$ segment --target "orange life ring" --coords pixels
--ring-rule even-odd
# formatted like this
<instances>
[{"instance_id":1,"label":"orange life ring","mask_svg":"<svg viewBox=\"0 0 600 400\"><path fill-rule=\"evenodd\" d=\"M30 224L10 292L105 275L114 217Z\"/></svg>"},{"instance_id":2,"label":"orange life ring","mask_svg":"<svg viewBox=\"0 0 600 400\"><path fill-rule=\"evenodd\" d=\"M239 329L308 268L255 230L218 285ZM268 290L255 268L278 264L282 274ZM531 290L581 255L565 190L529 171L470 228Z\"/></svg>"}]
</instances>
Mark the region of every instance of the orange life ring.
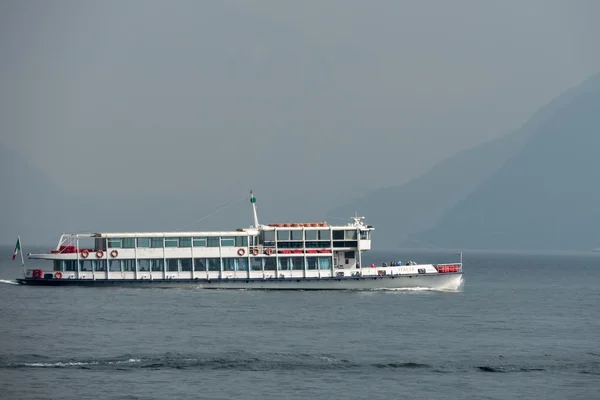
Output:
<instances>
[{"instance_id":1,"label":"orange life ring","mask_svg":"<svg viewBox=\"0 0 600 400\"><path fill-rule=\"evenodd\" d=\"M259 254L259 249L257 248L253 248L252 250L252 254L256 256L257 255Z\"/></svg>"},{"instance_id":2,"label":"orange life ring","mask_svg":"<svg viewBox=\"0 0 600 400\"><path fill-rule=\"evenodd\" d=\"M239 248L237 252L237 253L239 256L243 256L245 254L245 250L243 248Z\"/></svg>"},{"instance_id":3,"label":"orange life ring","mask_svg":"<svg viewBox=\"0 0 600 400\"><path fill-rule=\"evenodd\" d=\"M266 255L270 255L273 254L273 249L269 248L267 248L266 250L265 248L265 253Z\"/></svg>"},{"instance_id":4,"label":"orange life ring","mask_svg":"<svg viewBox=\"0 0 600 400\"><path fill-rule=\"evenodd\" d=\"M96 253L96 257L98 258L102 258L104 256L104 252L102 250L98 250Z\"/></svg>"},{"instance_id":5,"label":"orange life ring","mask_svg":"<svg viewBox=\"0 0 600 400\"><path fill-rule=\"evenodd\" d=\"M84 258L87 258L89 256L89 252L88 250L84 250L81 252L81 256Z\"/></svg>"},{"instance_id":6,"label":"orange life ring","mask_svg":"<svg viewBox=\"0 0 600 400\"><path fill-rule=\"evenodd\" d=\"M118 255L118 251L116 250L112 250L110 254L112 258L113 257L117 257Z\"/></svg>"},{"instance_id":7,"label":"orange life ring","mask_svg":"<svg viewBox=\"0 0 600 400\"><path fill-rule=\"evenodd\" d=\"M63 275L62 272L56 272L54 276L57 279L61 279Z\"/></svg>"}]
</instances>

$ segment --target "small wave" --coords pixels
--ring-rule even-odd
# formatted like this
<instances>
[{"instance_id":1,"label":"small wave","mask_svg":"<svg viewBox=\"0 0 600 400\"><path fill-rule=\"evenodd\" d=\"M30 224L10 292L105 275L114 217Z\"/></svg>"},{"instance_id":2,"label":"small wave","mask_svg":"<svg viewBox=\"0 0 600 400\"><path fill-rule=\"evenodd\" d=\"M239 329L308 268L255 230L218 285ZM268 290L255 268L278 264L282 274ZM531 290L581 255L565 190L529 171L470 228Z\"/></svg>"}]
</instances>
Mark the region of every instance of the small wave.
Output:
<instances>
[{"instance_id":1,"label":"small wave","mask_svg":"<svg viewBox=\"0 0 600 400\"><path fill-rule=\"evenodd\" d=\"M0 278L0 283L9 284L18 285L18 282L10 280L1 280Z\"/></svg>"},{"instance_id":2,"label":"small wave","mask_svg":"<svg viewBox=\"0 0 600 400\"><path fill-rule=\"evenodd\" d=\"M503 369L498 367L486 366L479 366L475 368L479 369L480 371L487 372L507 372Z\"/></svg>"},{"instance_id":3,"label":"small wave","mask_svg":"<svg viewBox=\"0 0 600 400\"><path fill-rule=\"evenodd\" d=\"M545 368L537 367L508 367L500 366L496 367L492 366L479 366L475 367L480 371L485 372L501 373L516 372L542 372L547 370Z\"/></svg>"},{"instance_id":4,"label":"small wave","mask_svg":"<svg viewBox=\"0 0 600 400\"><path fill-rule=\"evenodd\" d=\"M437 373L463 373L469 369L484 373L539 373L557 371L571 371L587 375L600 375L600 365L599 361L579 360L572 362L545 362L537 364L505 363L476 364L466 365L462 363L440 361L436 363L424 363L417 360L372 360L354 361L328 354L284 353L258 353L240 351L215 354L174 354L170 353L149 355L135 354L126 354L113 358L67 359L54 359L32 354L0 358L0 369L7 368L39 368L111 370L190 370L261 371L341 371L389 370L418 371Z\"/></svg>"},{"instance_id":5,"label":"small wave","mask_svg":"<svg viewBox=\"0 0 600 400\"><path fill-rule=\"evenodd\" d=\"M133 358L124 360L92 361L68 361L46 362L35 362L13 363L6 365L12 367L31 367L54 368L86 367L92 366L109 365L113 365L142 362L142 359L136 359Z\"/></svg>"},{"instance_id":6,"label":"small wave","mask_svg":"<svg viewBox=\"0 0 600 400\"><path fill-rule=\"evenodd\" d=\"M401 363L397 363L377 364L373 365L378 368L405 368L409 369L428 368L432 368L432 366L428 364L424 364L412 362L405 362Z\"/></svg>"}]
</instances>

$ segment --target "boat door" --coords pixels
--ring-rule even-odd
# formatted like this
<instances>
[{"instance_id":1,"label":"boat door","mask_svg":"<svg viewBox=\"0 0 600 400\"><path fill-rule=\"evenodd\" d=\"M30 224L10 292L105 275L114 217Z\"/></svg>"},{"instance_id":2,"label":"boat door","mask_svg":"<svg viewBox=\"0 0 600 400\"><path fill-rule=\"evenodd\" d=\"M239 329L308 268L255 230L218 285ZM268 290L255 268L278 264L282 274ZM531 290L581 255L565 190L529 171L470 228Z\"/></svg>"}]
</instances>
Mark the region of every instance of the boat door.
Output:
<instances>
[{"instance_id":1,"label":"boat door","mask_svg":"<svg viewBox=\"0 0 600 400\"><path fill-rule=\"evenodd\" d=\"M335 269L341 269L345 268L345 261L344 252L342 251L338 251L334 253L334 265Z\"/></svg>"}]
</instances>

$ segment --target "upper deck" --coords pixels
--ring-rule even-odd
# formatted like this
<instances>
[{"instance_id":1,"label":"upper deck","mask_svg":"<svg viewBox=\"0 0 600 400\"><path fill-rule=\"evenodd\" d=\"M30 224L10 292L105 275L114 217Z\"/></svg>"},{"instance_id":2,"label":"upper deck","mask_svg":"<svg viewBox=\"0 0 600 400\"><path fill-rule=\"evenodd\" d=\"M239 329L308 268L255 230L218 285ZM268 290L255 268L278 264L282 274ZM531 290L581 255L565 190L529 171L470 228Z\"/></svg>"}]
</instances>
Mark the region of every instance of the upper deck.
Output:
<instances>
[{"instance_id":1,"label":"upper deck","mask_svg":"<svg viewBox=\"0 0 600 400\"><path fill-rule=\"evenodd\" d=\"M48 253L42 254L31 254L29 258L60 259L78 258L77 254L84 252L109 252L113 249L124 250L123 257L131 250L138 256L147 252L154 255L159 248L167 255L177 249L195 249L202 252L202 249L219 249L219 255L230 249L238 252L242 248L244 254L253 255L252 249L257 249L261 254L268 248L275 254L285 254L301 252L313 253L313 250L326 250L330 253L336 250L345 251L356 250L365 251L371 249L371 234L374 228L355 220L355 223L341 226L331 226L324 222L312 223L285 223L264 225L231 231L179 232L132 232L70 233L62 234L57 247Z\"/></svg>"}]
</instances>

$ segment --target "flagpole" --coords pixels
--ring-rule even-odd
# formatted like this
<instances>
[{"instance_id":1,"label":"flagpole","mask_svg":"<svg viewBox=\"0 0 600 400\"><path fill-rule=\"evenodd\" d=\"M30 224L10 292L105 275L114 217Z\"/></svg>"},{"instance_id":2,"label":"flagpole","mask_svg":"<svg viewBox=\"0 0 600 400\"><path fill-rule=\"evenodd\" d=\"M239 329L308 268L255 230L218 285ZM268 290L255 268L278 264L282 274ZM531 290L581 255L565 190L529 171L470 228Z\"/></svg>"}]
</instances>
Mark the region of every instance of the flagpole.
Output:
<instances>
[{"instance_id":1,"label":"flagpole","mask_svg":"<svg viewBox=\"0 0 600 400\"><path fill-rule=\"evenodd\" d=\"M23 249L22 242L20 238L20 235L18 235L18 239L20 248L20 252L22 263L22 267L24 275L25 277L26 273L25 268L25 264L23 254Z\"/></svg>"}]
</instances>

